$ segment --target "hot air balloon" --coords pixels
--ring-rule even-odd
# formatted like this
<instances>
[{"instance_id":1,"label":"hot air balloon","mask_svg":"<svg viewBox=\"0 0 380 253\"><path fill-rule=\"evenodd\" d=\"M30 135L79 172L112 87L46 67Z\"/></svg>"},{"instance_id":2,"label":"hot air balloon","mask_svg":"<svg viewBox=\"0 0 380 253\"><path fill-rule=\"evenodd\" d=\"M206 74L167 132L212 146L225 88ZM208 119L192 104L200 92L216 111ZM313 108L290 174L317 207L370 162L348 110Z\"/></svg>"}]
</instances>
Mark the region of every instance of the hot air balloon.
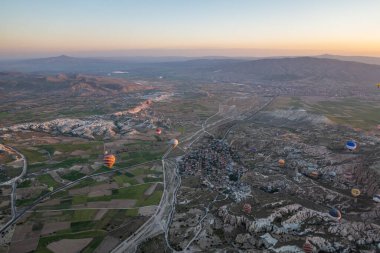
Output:
<instances>
[{"instance_id":1,"label":"hot air balloon","mask_svg":"<svg viewBox=\"0 0 380 253\"><path fill-rule=\"evenodd\" d=\"M283 167L285 164L285 160L284 159L280 159L278 162L280 167Z\"/></svg>"},{"instance_id":2,"label":"hot air balloon","mask_svg":"<svg viewBox=\"0 0 380 253\"><path fill-rule=\"evenodd\" d=\"M162 131L160 128L157 128L156 130L156 134L159 135L161 135Z\"/></svg>"},{"instance_id":3,"label":"hot air balloon","mask_svg":"<svg viewBox=\"0 0 380 253\"><path fill-rule=\"evenodd\" d=\"M373 196L373 200L376 202L379 202L380 204L380 194L376 194Z\"/></svg>"},{"instance_id":4,"label":"hot air balloon","mask_svg":"<svg viewBox=\"0 0 380 253\"><path fill-rule=\"evenodd\" d=\"M116 160L115 156L111 154L106 154L103 159L103 161L104 165L110 169L112 168Z\"/></svg>"},{"instance_id":5,"label":"hot air balloon","mask_svg":"<svg viewBox=\"0 0 380 253\"><path fill-rule=\"evenodd\" d=\"M47 189L51 192L53 192L54 191L54 187L51 186Z\"/></svg>"},{"instance_id":6,"label":"hot air balloon","mask_svg":"<svg viewBox=\"0 0 380 253\"><path fill-rule=\"evenodd\" d=\"M304 246L303 244L303 249L305 253L312 253L313 251L313 247L309 242L305 242Z\"/></svg>"},{"instance_id":7,"label":"hot air balloon","mask_svg":"<svg viewBox=\"0 0 380 253\"><path fill-rule=\"evenodd\" d=\"M350 180L350 181L353 180L354 176L355 175L351 172L345 172L343 175L345 179Z\"/></svg>"},{"instance_id":8,"label":"hot air balloon","mask_svg":"<svg viewBox=\"0 0 380 253\"><path fill-rule=\"evenodd\" d=\"M378 89L379 87L380 89L380 83L379 83L376 85Z\"/></svg>"},{"instance_id":9,"label":"hot air balloon","mask_svg":"<svg viewBox=\"0 0 380 253\"><path fill-rule=\"evenodd\" d=\"M334 208L332 208L329 212L330 216L331 216L338 219L338 221L340 221L342 217L341 213L338 209Z\"/></svg>"},{"instance_id":10,"label":"hot air balloon","mask_svg":"<svg viewBox=\"0 0 380 253\"><path fill-rule=\"evenodd\" d=\"M243 206L243 212L247 213L247 214L251 213L251 209L252 209L251 205L247 203L246 202Z\"/></svg>"},{"instance_id":11,"label":"hot air balloon","mask_svg":"<svg viewBox=\"0 0 380 253\"><path fill-rule=\"evenodd\" d=\"M180 142L176 139L172 139L172 141L171 139L169 143L174 146L172 147L175 148L179 143Z\"/></svg>"},{"instance_id":12,"label":"hot air balloon","mask_svg":"<svg viewBox=\"0 0 380 253\"><path fill-rule=\"evenodd\" d=\"M313 171L308 175L311 177L315 179L318 179L319 177L319 173L317 171Z\"/></svg>"},{"instance_id":13,"label":"hot air balloon","mask_svg":"<svg viewBox=\"0 0 380 253\"><path fill-rule=\"evenodd\" d=\"M351 195L354 197L358 197L361 193L361 191L359 189L355 188L354 187L351 191Z\"/></svg>"},{"instance_id":14,"label":"hot air balloon","mask_svg":"<svg viewBox=\"0 0 380 253\"><path fill-rule=\"evenodd\" d=\"M357 147L357 145L355 141L351 140L350 140L346 142L346 146L345 146L348 150L352 151L356 149Z\"/></svg>"}]
</instances>

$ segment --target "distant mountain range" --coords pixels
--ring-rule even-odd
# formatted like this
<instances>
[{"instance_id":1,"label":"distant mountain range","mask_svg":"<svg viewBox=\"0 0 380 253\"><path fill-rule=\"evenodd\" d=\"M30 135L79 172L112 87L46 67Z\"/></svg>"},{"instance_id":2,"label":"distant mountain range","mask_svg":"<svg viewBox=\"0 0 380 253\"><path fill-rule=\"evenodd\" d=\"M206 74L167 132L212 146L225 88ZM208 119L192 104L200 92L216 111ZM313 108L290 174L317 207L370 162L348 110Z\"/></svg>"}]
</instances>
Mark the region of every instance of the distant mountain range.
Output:
<instances>
[{"instance_id":1,"label":"distant mountain range","mask_svg":"<svg viewBox=\"0 0 380 253\"><path fill-rule=\"evenodd\" d=\"M344 83L374 85L380 81L380 65L361 63L357 61L369 61L373 63L380 59L367 57L355 57L356 62L352 61L352 57L325 55L314 57L292 57L257 59L246 59L220 58L204 59L173 58L168 62L160 62L160 59L145 61L139 61L135 59L113 58L104 59L94 58L77 58L61 55L63 56L0 63L0 71L36 72L41 73L85 73L105 75L112 73L128 73L127 76L134 75L141 77L188 78L194 80L211 81L257 83L301 82L312 83L327 83L331 81Z\"/></svg>"},{"instance_id":2,"label":"distant mountain range","mask_svg":"<svg viewBox=\"0 0 380 253\"><path fill-rule=\"evenodd\" d=\"M380 65L380 57L375 57L357 56L343 56L335 55L323 54L325 55L316 56L317 58L321 58L334 59L344 61L351 61L369 64L373 64Z\"/></svg>"},{"instance_id":3,"label":"distant mountain range","mask_svg":"<svg viewBox=\"0 0 380 253\"><path fill-rule=\"evenodd\" d=\"M249 84L255 84L259 83L266 84L279 84L284 83L303 84L316 84L314 85L341 83L374 86L375 83L380 82L380 66L361 63L320 58L306 57L297 57L293 58L288 58L249 60L235 60L231 59L225 60L194 60L183 62L161 64L160 72L172 76L200 80L206 80L216 82L235 82ZM150 72L157 71L157 69L152 68Z\"/></svg>"},{"instance_id":4,"label":"distant mountain range","mask_svg":"<svg viewBox=\"0 0 380 253\"><path fill-rule=\"evenodd\" d=\"M152 87L148 85L141 85L122 78L95 76L80 74L66 75L68 74L48 75L44 75L31 73L9 72L0 72L0 97L2 93L38 94L38 96L46 96L46 94L64 94L70 96L88 96L111 95L117 95L131 93L129 92L142 91L152 89Z\"/></svg>"}]
</instances>

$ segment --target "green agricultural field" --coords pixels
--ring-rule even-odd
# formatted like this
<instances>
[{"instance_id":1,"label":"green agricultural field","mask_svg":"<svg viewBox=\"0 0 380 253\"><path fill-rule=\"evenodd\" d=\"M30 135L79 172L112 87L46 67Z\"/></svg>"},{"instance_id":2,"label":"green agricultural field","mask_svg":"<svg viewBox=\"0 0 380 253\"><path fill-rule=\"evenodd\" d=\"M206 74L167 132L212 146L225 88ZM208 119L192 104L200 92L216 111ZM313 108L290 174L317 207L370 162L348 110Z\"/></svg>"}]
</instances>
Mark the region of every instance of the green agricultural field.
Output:
<instances>
[{"instance_id":1,"label":"green agricultural field","mask_svg":"<svg viewBox=\"0 0 380 253\"><path fill-rule=\"evenodd\" d=\"M85 176L86 174L80 172L75 170L74 170L70 171L70 172L66 174L61 176L62 178L70 181L74 181L81 178Z\"/></svg>"},{"instance_id":2,"label":"green agricultural field","mask_svg":"<svg viewBox=\"0 0 380 253\"><path fill-rule=\"evenodd\" d=\"M38 146L39 148L44 149L48 151L52 154L56 151L65 152L65 153L72 152L76 150L85 150L101 149L103 144L102 142L98 141L87 141L89 142L81 143L62 143L56 144L42 145Z\"/></svg>"},{"instance_id":3,"label":"green agricultural field","mask_svg":"<svg viewBox=\"0 0 380 253\"><path fill-rule=\"evenodd\" d=\"M132 209L127 209L125 213L126 216L129 217L134 217L138 216L138 209L136 208Z\"/></svg>"},{"instance_id":4,"label":"green agricultural field","mask_svg":"<svg viewBox=\"0 0 380 253\"><path fill-rule=\"evenodd\" d=\"M161 199L163 192L162 190L157 190L150 195L150 196L145 199L143 197L138 200L136 205L139 206L143 206L158 205Z\"/></svg>"},{"instance_id":5,"label":"green agricultural field","mask_svg":"<svg viewBox=\"0 0 380 253\"><path fill-rule=\"evenodd\" d=\"M49 174L44 174L39 176L38 175L37 180L41 183L47 185L49 187L56 187L60 185L60 184L53 179Z\"/></svg>"},{"instance_id":6,"label":"green agricultural field","mask_svg":"<svg viewBox=\"0 0 380 253\"><path fill-rule=\"evenodd\" d=\"M16 206L19 207L23 206L27 206L31 204L36 200L38 199L38 196L36 197L25 199L17 199L16 202Z\"/></svg>"},{"instance_id":7,"label":"green agricultural field","mask_svg":"<svg viewBox=\"0 0 380 253\"><path fill-rule=\"evenodd\" d=\"M161 158L163 154L164 153L158 152L146 152L143 151L139 152L135 152L126 154L123 156L122 156L120 160L123 161L116 165L116 166L120 168L127 167L146 162L156 160L162 159Z\"/></svg>"},{"instance_id":8,"label":"green agricultural field","mask_svg":"<svg viewBox=\"0 0 380 253\"><path fill-rule=\"evenodd\" d=\"M338 101L321 101L316 104L311 105L311 111L323 114L333 121L340 124L346 124L355 127L361 128L367 130L374 128L380 124L380 119L379 115L380 107L380 103L373 101L368 101L356 99L343 99Z\"/></svg>"},{"instance_id":9,"label":"green agricultural field","mask_svg":"<svg viewBox=\"0 0 380 253\"><path fill-rule=\"evenodd\" d=\"M145 175L150 174L161 175L162 173L161 171L153 170L152 170L149 168L144 167L146 168L139 167L141 168L137 168L130 170L131 173L137 176L140 175Z\"/></svg>"},{"instance_id":10,"label":"green agricultural field","mask_svg":"<svg viewBox=\"0 0 380 253\"><path fill-rule=\"evenodd\" d=\"M124 188L116 189L112 191L112 195L110 196L89 197L88 200L89 202L96 201L109 201L112 199L134 199L138 200L144 197L144 192L154 183L150 183L146 184L143 184L139 185L131 186Z\"/></svg>"},{"instance_id":11,"label":"green agricultural field","mask_svg":"<svg viewBox=\"0 0 380 253\"><path fill-rule=\"evenodd\" d=\"M88 186L93 186L97 184L97 183L94 179L90 178L85 178L87 179L82 180L78 183L76 184L72 187L70 188L75 189L77 189L82 188Z\"/></svg>"},{"instance_id":12,"label":"green agricultural field","mask_svg":"<svg viewBox=\"0 0 380 253\"><path fill-rule=\"evenodd\" d=\"M32 180L26 180L16 186L19 188L25 188L30 187L32 182L30 181Z\"/></svg>"},{"instance_id":13,"label":"green agricultural field","mask_svg":"<svg viewBox=\"0 0 380 253\"><path fill-rule=\"evenodd\" d=\"M98 210L92 209L86 209L82 210L75 210L74 213L72 220L73 222L84 221L88 221L93 219L93 218L96 214Z\"/></svg>"},{"instance_id":14,"label":"green agricultural field","mask_svg":"<svg viewBox=\"0 0 380 253\"><path fill-rule=\"evenodd\" d=\"M88 159L86 159L78 157L71 157L73 158L68 158L64 160L54 164L49 165L49 167L54 169L57 168L68 168L74 165L82 164L87 163L88 163Z\"/></svg>"},{"instance_id":15,"label":"green agricultural field","mask_svg":"<svg viewBox=\"0 0 380 253\"><path fill-rule=\"evenodd\" d=\"M35 150L28 149L24 148L18 148L23 155L27 158L28 164L31 164L48 160L48 158L47 154L40 153L39 151Z\"/></svg>"},{"instance_id":16,"label":"green agricultural field","mask_svg":"<svg viewBox=\"0 0 380 253\"><path fill-rule=\"evenodd\" d=\"M163 180L163 178L157 177L159 178L148 177L144 177L143 179L144 183L155 182L162 182Z\"/></svg>"},{"instance_id":17,"label":"green agricultural field","mask_svg":"<svg viewBox=\"0 0 380 253\"><path fill-rule=\"evenodd\" d=\"M136 179L135 178L124 175L117 175L119 176L115 176L113 179L117 182L119 186L123 186L124 183L128 183L132 185L134 185L138 183Z\"/></svg>"},{"instance_id":18,"label":"green agricultural field","mask_svg":"<svg viewBox=\"0 0 380 253\"><path fill-rule=\"evenodd\" d=\"M72 204L75 205L87 203L88 196L87 198L87 196L79 195L75 195L77 196L73 196Z\"/></svg>"},{"instance_id":19,"label":"green agricultural field","mask_svg":"<svg viewBox=\"0 0 380 253\"><path fill-rule=\"evenodd\" d=\"M37 163L29 165L28 166L28 172L36 172L41 170L42 169L47 168L50 166L46 163L42 162L43 163Z\"/></svg>"},{"instance_id":20,"label":"green agricultural field","mask_svg":"<svg viewBox=\"0 0 380 253\"><path fill-rule=\"evenodd\" d=\"M47 246L51 243L55 241L58 241L62 239L76 239L89 238L93 238L93 239L83 252L93 252L97 246L101 243L106 234L106 232L102 230L93 230L89 231L74 233L61 234L57 235L42 237L40 238L36 252L37 253L51 253L51 251L47 249Z\"/></svg>"}]
</instances>

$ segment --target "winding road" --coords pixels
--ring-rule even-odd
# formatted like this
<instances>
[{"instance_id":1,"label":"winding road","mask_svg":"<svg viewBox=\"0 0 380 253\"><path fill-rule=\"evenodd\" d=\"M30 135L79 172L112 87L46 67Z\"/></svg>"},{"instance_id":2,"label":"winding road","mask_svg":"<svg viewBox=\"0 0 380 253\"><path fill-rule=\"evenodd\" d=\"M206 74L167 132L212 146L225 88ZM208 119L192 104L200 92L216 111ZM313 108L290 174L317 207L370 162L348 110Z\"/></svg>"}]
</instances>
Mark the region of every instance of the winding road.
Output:
<instances>
[{"instance_id":1,"label":"winding road","mask_svg":"<svg viewBox=\"0 0 380 253\"><path fill-rule=\"evenodd\" d=\"M6 182L0 184L0 186L7 185L11 185L12 187L11 196L10 194L11 202L11 210L12 218L4 225L0 229L0 233L4 231L12 225L14 224L17 219L17 212L15 204L16 199L16 195L17 181L25 175L27 171L27 160L24 155L17 151L15 148L2 144L4 147L12 151L22 158L21 159L23 162L23 167L22 171L20 175Z\"/></svg>"}]
</instances>

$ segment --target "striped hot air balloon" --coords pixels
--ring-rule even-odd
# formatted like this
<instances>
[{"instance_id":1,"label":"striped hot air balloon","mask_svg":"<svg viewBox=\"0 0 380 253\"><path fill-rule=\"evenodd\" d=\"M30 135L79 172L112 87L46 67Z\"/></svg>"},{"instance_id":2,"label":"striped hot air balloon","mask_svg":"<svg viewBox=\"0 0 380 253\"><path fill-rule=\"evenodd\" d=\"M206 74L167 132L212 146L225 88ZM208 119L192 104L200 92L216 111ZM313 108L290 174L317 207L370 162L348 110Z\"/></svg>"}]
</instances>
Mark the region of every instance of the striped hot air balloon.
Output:
<instances>
[{"instance_id":1,"label":"striped hot air balloon","mask_svg":"<svg viewBox=\"0 0 380 253\"><path fill-rule=\"evenodd\" d=\"M247 213L247 214L251 213L252 208L250 204L246 203L243 205L243 212Z\"/></svg>"},{"instance_id":2,"label":"striped hot air balloon","mask_svg":"<svg viewBox=\"0 0 380 253\"><path fill-rule=\"evenodd\" d=\"M312 253L313 251L313 247L310 243L306 242L305 243L303 246L303 249L305 253Z\"/></svg>"},{"instance_id":3,"label":"striped hot air balloon","mask_svg":"<svg viewBox=\"0 0 380 253\"><path fill-rule=\"evenodd\" d=\"M116 159L114 155L110 154L106 154L103 159L103 161L104 165L110 169L112 168L115 163Z\"/></svg>"},{"instance_id":4,"label":"striped hot air balloon","mask_svg":"<svg viewBox=\"0 0 380 253\"><path fill-rule=\"evenodd\" d=\"M351 172L345 172L343 175L345 179L350 180L350 181L354 179L354 174Z\"/></svg>"}]
</instances>

